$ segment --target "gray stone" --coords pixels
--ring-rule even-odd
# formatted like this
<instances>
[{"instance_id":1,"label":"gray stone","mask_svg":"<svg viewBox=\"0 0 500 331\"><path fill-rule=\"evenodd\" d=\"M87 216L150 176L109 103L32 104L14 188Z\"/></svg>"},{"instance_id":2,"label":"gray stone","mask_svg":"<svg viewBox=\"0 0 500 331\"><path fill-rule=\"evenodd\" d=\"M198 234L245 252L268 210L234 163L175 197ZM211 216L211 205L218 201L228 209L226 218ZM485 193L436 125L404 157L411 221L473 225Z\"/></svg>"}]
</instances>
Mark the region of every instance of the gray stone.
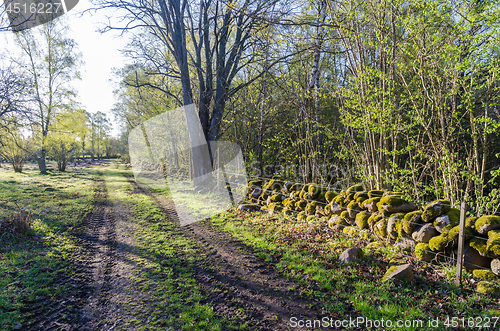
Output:
<instances>
[{"instance_id":1,"label":"gray stone","mask_svg":"<svg viewBox=\"0 0 500 331\"><path fill-rule=\"evenodd\" d=\"M451 224L450 220L448 215L444 215L436 218L433 223L434 226L439 233L442 233L444 229L447 225Z\"/></svg>"},{"instance_id":2,"label":"gray stone","mask_svg":"<svg viewBox=\"0 0 500 331\"><path fill-rule=\"evenodd\" d=\"M401 237L395 244L395 246L404 251L409 252L413 252L415 247L415 242L409 238Z\"/></svg>"},{"instance_id":3,"label":"gray stone","mask_svg":"<svg viewBox=\"0 0 500 331\"><path fill-rule=\"evenodd\" d=\"M360 248L356 247L352 247L347 249L343 252L342 253L339 258L339 261L345 263L350 263L362 256L362 251Z\"/></svg>"},{"instance_id":4,"label":"gray stone","mask_svg":"<svg viewBox=\"0 0 500 331\"><path fill-rule=\"evenodd\" d=\"M491 258L483 256L475 249L468 244L470 243L465 243L464 247L463 256L464 254L463 264L466 270L470 271L478 269L488 268L491 262Z\"/></svg>"},{"instance_id":5,"label":"gray stone","mask_svg":"<svg viewBox=\"0 0 500 331\"><path fill-rule=\"evenodd\" d=\"M410 264L403 264L405 265L401 265L396 268L392 267L387 271L383 278L383 281L386 281L390 279L401 280L407 280L405 281L410 282L412 281L414 277L412 268Z\"/></svg>"},{"instance_id":6,"label":"gray stone","mask_svg":"<svg viewBox=\"0 0 500 331\"><path fill-rule=\"evenodd\" d=\"M342 206L339 205L334 203L331 203L331 207L330 207L333 214L341 215L339 214L341 213L343 209L342 210Z\"/></svg>"},{"instance_id":7,"label":"gray stone","mask_svg":"<svg viewBox=\"0 0 500 331\"><path fill-rule=\"evenodd\" d=\"M438 235L439 234L433 224L429 223L426 224L422 226L412 233L412 237L415 241L419 242L428 243L431 238Z\"/></svg>"},{"instance_id":8,"label":"gray stone","mask_svg":"<svg viewBox=\"0 0 500 331\"><path fill-rule=\"evenodd\" d=\"M241 211L260 211L261 209L261 207L259 205L255 204L242 204L238 206L238 209Z\"/></svg>"},{"instance_id":9,"label":"gray stone","mask_svg":"<svg viewBox=\"0 0 500 331\"><path fill-rule=\"evenodd\" d=\"M372 201L371 203L363 203L363 205L370 213L374 213L374 212L378 211L378 206L377 208L376 202Z\"/></svg>"},{"instance_id":10,"label":"gray stone","mask_svg":"<svg viewBox=\"0 0 500 331\"><path fill-rule=\"evenodd\" d=\"M258 199L259 197L262 193L262 188L258 187L257 187L252 191L251 196L254 199Z\"/></svg>"},{"instance_id":11,"label":"gray stone","mask_svg":"<svg viewBox=\"0 0 500 331\"><path fill-rule=\"evenodd\" d=\"M491 269L496 275L500 275L500 260L498 259L493 259L491 262Z\"/></svg>"}]
</instances>

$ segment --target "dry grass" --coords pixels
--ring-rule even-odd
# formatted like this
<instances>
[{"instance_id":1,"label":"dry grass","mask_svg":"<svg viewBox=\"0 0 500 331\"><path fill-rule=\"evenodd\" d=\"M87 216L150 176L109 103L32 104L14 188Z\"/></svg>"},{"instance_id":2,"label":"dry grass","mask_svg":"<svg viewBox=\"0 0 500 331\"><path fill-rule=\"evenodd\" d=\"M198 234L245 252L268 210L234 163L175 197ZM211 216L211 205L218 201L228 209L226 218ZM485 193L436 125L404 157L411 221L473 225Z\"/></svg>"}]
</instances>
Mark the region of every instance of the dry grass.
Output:
<instances>
[{"instance_id":1,"label":"dry grass","mask_svg":"<svg viewBox=\"0 0 500 331\"><path fill-rule=\"evenodd\" d=\"M0 219L0 235L9 232L13 232L24 233L30 229L33 221L32 216L32 211L27 211L23 208L19 207L19 205L15 202L13 202L16 206L19 211L12 213L4 218Z\"/></svg>"}]
</instances>

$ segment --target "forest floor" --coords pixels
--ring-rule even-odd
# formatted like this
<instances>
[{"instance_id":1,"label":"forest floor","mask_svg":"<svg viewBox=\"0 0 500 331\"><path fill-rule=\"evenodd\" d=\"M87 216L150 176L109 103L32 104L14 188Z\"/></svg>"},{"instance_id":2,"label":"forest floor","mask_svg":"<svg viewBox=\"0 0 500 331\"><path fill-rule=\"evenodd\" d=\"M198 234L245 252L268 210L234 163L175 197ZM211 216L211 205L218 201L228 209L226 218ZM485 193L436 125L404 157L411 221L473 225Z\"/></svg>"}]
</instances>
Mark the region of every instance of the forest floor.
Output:
<instances>
[{"instance_id":1,"label":"forest floor","mask_svg":"<svg viewBox=\"0 0 500 331\"><path fill-rule=\"evenodd\" d=\"M0 207L12 213L17 211L12 201L33 211L32 230L22 234L3 230L0 237L0 330L245 330L338 329L366 330L368 326L345 323L359 318L378 320L424 320L423 326L373 328L418 330L444 328L447 318L464 318L458 325L467 330L467 319L480 317L483 328L487 319L492 327L498 316L499 298L477 294L469 287L459 288L433 274L430 270L415 265L417 276L414 284L381 283L380 279L390 262L381 248L368 252L358 266L340 265L337 260L341 251L358 243L314 226L300 226L283 218L270 215L244 213L232 210L211 219L180 227L169 192L144 189L135 183L131 170L118 162L106 161L97 165L71 168L65 173L51 172L47 175L39 175L34 169L18 174L2 169L0 173ZM322 325L310 326L306 321L321 320ZM393 254L392 259L403 259Z\"/></svg>"}]
</instances>

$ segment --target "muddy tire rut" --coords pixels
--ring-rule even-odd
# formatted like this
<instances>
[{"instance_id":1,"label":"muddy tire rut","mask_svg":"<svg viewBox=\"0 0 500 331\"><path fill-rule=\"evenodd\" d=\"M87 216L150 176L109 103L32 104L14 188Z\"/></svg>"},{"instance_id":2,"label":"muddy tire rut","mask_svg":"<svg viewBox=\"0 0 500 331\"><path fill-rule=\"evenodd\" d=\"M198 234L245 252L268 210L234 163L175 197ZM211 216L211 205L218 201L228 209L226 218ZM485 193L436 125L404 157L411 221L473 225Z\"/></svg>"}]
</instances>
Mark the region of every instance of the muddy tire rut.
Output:
<instances>
[{"instance_id":1,"label":"muddy tire rut","mask_svg":"<svg viewBox=\"0 0 500 331\"><path fill-rule=\"evenodd\" d=\"M129 217L126 206L116 204L109 200L106 183L102 176L98 176L95 182L94 205L93 209L81 223L79 236L80 252L76 262L86 275L84 291L81 295L82 299L76 330L111 330L118 326L122 326L128 320L128 312L125 302L130 300L130 294L127 290L130 286L131 271L130 264L123 262L132 260L127 258L128 254L124 247L133 245L133 240L128 234L126 221Z\"/></svg>"},{"instance_id":2,"label":"muddy tire rut","mask_svg":"<svg viewBox=\"0 0 500 331\"><path fill-rule=\"evenodd\" d=\"M131 180L137 191L141 191L153 198L158 206L170 220L179 226L182 234L197 242L203 257L203 263L195 265L195 278L217 314L229 320L234 319L249 322L249 329L256 330L290 330L290 318L294 317L298 319L309 320L320 319L328 315L323 309L319 303L308 298L301 294L302 287L280 274L268 263L257 258L249 247L229 234L213 227L209 221L198 222L185 226L180 226L173 201L166 197L154 195L138 186Z\"/></svg>"}]
</instances>

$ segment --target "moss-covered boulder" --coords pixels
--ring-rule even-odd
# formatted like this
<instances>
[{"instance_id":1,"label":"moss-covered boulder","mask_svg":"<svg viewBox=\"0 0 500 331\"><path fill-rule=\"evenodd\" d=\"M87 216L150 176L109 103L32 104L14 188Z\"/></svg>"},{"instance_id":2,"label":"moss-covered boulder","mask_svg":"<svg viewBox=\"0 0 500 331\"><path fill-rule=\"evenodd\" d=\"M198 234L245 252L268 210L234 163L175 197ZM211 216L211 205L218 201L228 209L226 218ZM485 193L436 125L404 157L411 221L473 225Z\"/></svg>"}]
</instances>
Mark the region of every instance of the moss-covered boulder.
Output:
<instances>
[{"instance_id":1,"label":"moss-covered boulder","mask_svg":"<svg viewBox=\"0 0 500 331\"><path fill-rule=\"evenodd\" d=\"M302 190L303 185L299 183L295 183L289 188L290 192L298 192Z\"/></svg>"},{"instance_id":2,"label":"moss-covered boulder","mask_svg":"<svg viewBox=\"0 0 500 331\"><path fill-rule=\"evenodd\" d=\"M308 203L305 208L305 211L307 215L314 215L316 212L317 203L316 201L312 201Z\"/></svg>"},{"instance_id":3,"label":"moss-covered boulder","mask_svg":"<svg viewBox=\"0 0 500 331\"><path fill-rule=\"evenodd\" d=\"M294 191L295 191L296 187L294 182L292 182L288 181L284 183L283 189L285 192L286 193L290 193Z\"/></svg>"},{"instance_id":4,"label":"moss-covered boulder","mask_svg":"<svg viewBox=\"0 0 500 331\"><path fill-rule=\"evenodd\" d=\"M333 213L331 209L331 205L329 204L325 206L324 206L323 210L323 214L328 217L334 216L333 215Z\"/></svg>"},{"instance_id":5,"label":"moss-covered boulder","mask_svg":"<svg viewBox=\"0 0 500 331\"><path fill-rule=\"evenodd\" d=\"M280 191L282 190L284 185L283 181L279 180L272 179L266 183L263 187L266 190L271 191L278 190L276 191Z\"/></svg>"},{"instance_id":6,"label":"moss-covered boulder","mask_svg":"<svg viewBox=\"0 0 500 331\"><path fill-rule=\"evenodd\" d=\"M491 281L498 280L498 276L493 273L492 271L483 269L477 269L473 270L473 277L479 279L483 280L487 280Z\"/></svg>"},{"instance_id":7,"label":"moss-covered boulder","mask_svg":"<svg viewBox=\"0 0 500 331\"><path fill-rule=\"evenodd\" d=\"M481 256L487 256L487 250L486 239L485 239L474 237L469 241L469 245L473 248L476 249Z\"/></svg>"},{"instance_id":8,"label":"moss-covered boulder","mask_svg":"<svg viewBox=\"0 0 500 331\"><path fill-rule=\"evenodd\" d=\"M500 287L496 284L494 282L486 281L482 281L477 284L476 291L479 293L491 295L500 295Z\"/></svg>"},{"instance_id":9,"label":"moss-covered boulder","mask_svg":"<svg viewBox=\"0 0 500 331\"><path fill-rule=\"evenodd\" d=\"M433 224L429 223L425 223L417 227L412 233L412 238L417 242L424 243L428 243L430 239L434 237L439 235L439 233L436 229Z\"/></svg>"},{"instance_id":10,"label":"moss-covered boulder","mask_svg":"<svg viewBox=\"0 0 500 331\"><path fill-rule=\"evenodd\" d=\"M422 261L429 262L435 257L435 253L431 251L428 243L418 243L415 247L415 252L414 250L415 256L416 258Z\"/></svg>"},{"instance_id":11,"label":"moss-covered boulder","mask_svg":"<svg viewBox=\"0 0 500 331\"><path fill-rule=\"evenodd\" d=\"M360 209L363 210L365 210L368 209L363 206L363 202L367 200L367 199L363 197L359 197L355 200L358 204Z\"/></svg>"},{"instance_id":12,"label":"moss-covered boulder","mask_svg":"<svg viewBox=\"0 0 500 331\"><path fill-rule=\"evenodd\" d=\"M307 207L307 202L304 200L299 200L301 201L296 201L295 204L295 210L300 212L305 211L306 205Z\"/></svg>"},{"instance_id":13,"label":"moss-covered boulder","mask_svg":"<svg viewBox=\"0 0 500 331\"><path fill-rule=\"evenodd\" d=\"M357 226L361 229L368 229L368 219L370 218L371 214L365 211L362 211L356 215L355 222Z\"/></svg>"},{"instance_id":14,"label":"moss-covered boulder","mask_svg":"<svg viewBox=\"0 0 500 331\"><path fill-rule=\"evenodd\" d=\"M405 213L411 212L416 210L417 206L413 203L405 200L397 196L389 196L385 197L382 197L377 205L380 213L387 213L391 214L404 212Z\"/></svg>"},{"instance_id":15,"label":"moss-covered boulder","mask_svg":"<svg viewBox=\"0 0 500 331\"><path fill-rule=\"evenodd\" d=\"M354 219L356 216L361 210L359 207L359 204L354 200L349 203L346 208L349 215L349 217Z\"/></svg>"},{"instance_id":16,"label":"moss-covered boulder","mask_svg":"<svg viewBox=\"0 0 500 331\"><path fill-rule=\"evenodd\" d=\"M330 204L333 200L333 199L337 197L339 195L337 194L336 193L331 191L327 191L325 194L325 198Z\"/></svg>"},{"instance_id":17,"label":"moss-covered boulder","mask_svg":"<svg viewBox=\"0 0 500 331\"><path fill-rule=\"evenodd\" d=\"M447 213L451 207L450 202L449 200L437 200L435 201L430 203L424 207L424 211L422 215L422 219L426 222L432 222L434 221L436 217L443 215Z\"/></svg>"},{"instance_id":18,"label":"moss-covered boulder","mask_svg":"<svg viewBox=\"0 0 500 331\"><path fill-rule=\"evenodd\" d=\"M287 216L291 216L295 215L291 209L287 207L285 207L284 209L283 207L282 213Z\"/></svg>"},{"instance_id":19,"label":"moss-covered boulder","mask_svg":"<svg viewBox=\"0 0 500 331\"><path fill-rule=\"evenodd\" d=\"M249 212L255 211L259 211L261 210L261 206L257 204L240 204L238 207L239 210L242 211L251 211Z\"/></svg>"},{"instance_id":20,"label":"moss-covered boulder","mask_svg":"<svg viewBox=\"0 0 500 331\"><path fill-rule=\"evenodd\" d=\"M339 215L334 215L328 222L329 226L331 223L333 227L333 224L339 225L343 227L351 225L346 221L346 218L342 217Z\"/></svg>"},{"instance_id":21,"label":"moss-covered boulder","mask_svg":"<svg viewBox=\"0 0 500 331\"><path fill-rule=\"evenodd\" d=\"M474 233L475 231L475 223L479 217L467 217L465 223L465 228L471 230L471 233Z\"/></svg>"},{"instance_id":22,"label":"moss-covered boulder","mask_svg":"<svg viewBox=\"0 0 500 331\"><path fill-rule=\"evenodd\" d=\"M402 230L405 234L410 235L411 235L416 226L422 223L422 217L421 219L422 213L422 211L416 211L410 212L406 214L405 214L404 218L402 222Z\"/></svg>"},{"instance_id":23,"label":"moss-covered boulder","mask_svg":"<svg viewBox=\"0 0 500 331\"><path fill-rule=\"evenodd\" d=\"M297 214L297 220L300 221L305 221L307 218L307 216L305 212L303 211L301 211L301 212Z\"/></svg>"},{"instance_id":24,"label":"moss-covered boulder","mask_svg":"<svg viewBox=\"0 0 500 331\"><path fill-rule=\"evenodd\" d=\"M380 238L385 239L387 236L387 225L388 221L386 218L382 218L382 219L375 223L373 227L374 229L374 233Z\"/></svg>"},{"instance_id":25,"label":"moss-covered boulder","mask_svg":"<svg viewBox=\"0 0 500 331\"><path fill-rule=\"evenodd\" d=\"M359 191L354 194L354 199L356 200L360 198L364 198L365 200L369 198L368 193L368 191Z\"/></svg>"},{"instance_id":26,"label":"moss-covered boulder","mask_svg":"<svg viewBox=\"0 0 500 331\"><path fill-rule=\"evenodd\" d=\"M354 194L350 194L348 195L347 195L345 199L345 203L348 203L352 201L353 199L354 201Z\"/></svg>"},{"instance_id":27,"label":"moss-covered boulder","mask_svg":"<svg viewBox=\"0 0 500 331\"><path fill-rule=\"evenodd\" d=\"M283 195L279 194L275 194L273 195L268 197L267 200L267 205L269 205L271 203L280 203L286 198Z\"/></svg>"},{"instance_id":28,"label":"moss-covered boulder","mask_svg":"<svg viewBox=\"0 0 500 331\"><path fill-rule=\"evenodd\" d=\"M370 213L373 213L378 211L378 207L377 204L380 200L382 198L378 197L373 197L363 201L363 207L367 209Z\"/></svg>"},{"instance_id":29,"label":"moss-covered boulder","mask_svg":"<svg viewBox=\"0 0 500 331\"><path fill-rule=\"evenodd\" d=\"M269 204L268 205L268 210L270 213L274 213L281 212L283 208L283 205L279 203L271 203Z\"/></svg>"},{"instance_id":30,"label":"moss-covered boulder","mask_svg":"<svg viewBox=\"0 0 500 331\"><path fill-rule=\"evenodd\" d=\"M319 201L326 201L326 200L325 196L328 191L329 190L325 187L318 185L314 185L314 189L311 189L311 185L309 188L309 193L310 197Z\"/></svg>"},{"instance_id":31,"label":"moss-covered boulder","mask_svg":"<svg viewBox=\"0 0 500 331\"><path fill-rule=\"evenodd\" d=\"M432 251L438 251L442 252L446 251L449 252L457 246L459 230L459 225L449 230L445 231L441 235L434 237L429 240L429 245Z\"/></svg>"},{"instance_id":32,"label":"moss-covered boulder","mask_svg":"<svg viewBox=\"0 0 500 331\"><path fill-rule=\"evenodd\" d=\"M411 282L412 281L414 277L412 268L410 264L406 264L402 265L396 266L391 266L387 271L384 276L383 275L382 281L386 281L390 279L398 280L401 281L403 280L407 282Z\"/></svg>"},{"instance_id":33,"label":"moss-covered boulder","mask_svg":"<svg viewBox=\"0 0 500 331\"><path fill-rule=\"evenodd\" d=\"M264 180L256 179L252 179L248 181L248 185L250 188L261 187L262 187L263 181Z\"/></svg>"},{"instance_id":34,"label":"moss-covered boulder","mask_svg":"<svg viewBox=\"0 0 500 331\"><path fill-rule=\"evenodd\" d=\"M356 194L358 192L364 191L364 189L362 185L361 184L357 184L350 187L346 190L346 195Z\"/></svg>"},{"instance_id":35,"label":"moss-covered boulder","mask_svg":"<svg viewBox=\"0 0 500 331\"><path fill-rule=\"evenodd\" d=\"M439 252L440 252L444 251L447 246L449 242L447 237L442 235L441 235L434 237L429 240L429 247L432 251Z\"/></svg>"},{"instance_id":36,"label":"moss-covered boulder","mask_svg":"<svg viewBox=\"0 0 500 331\"><path fill-rule=\"evenodd\" d=\"M352 219L349 217L349 213L347 211L343 211L340 215L340 219L341 218L347 223L350 225L355 225L354 219Z\"/></svg>"},{"instance_id":37,"label":"moss-covered boulder","mask_svg":"<svg viewBox=\"0 0 500 331\"><path fill-rule=\"evenodd\" d=\"M310 223L314 222L317 218L316 216L312 215L306 217L306 221Z\"/></svg>"},{"instance_id":38,"label":"moss-covered boulder","mask_svg":"<svg viewBox=\"0 0 500 331\"><path fill-rule=\"evenodd\" d=\"M460 210L455 208L450 208L450 210L444 215L436 217L436 218L433 223L434 226L438 232L442 233L445 227L448 226L454 227L458 225L459 225L460 219Z\"/></svg>"},{"instance_id":39,"label":"moss-covered boulder","mask_svg":"<svg viewBox=\"0 0 500 331\"><path fill-rule=\"evenodd\" d=\"M496 229L500 229L500 216L490 215L486 215L488 216L482 216L477 219L475 223L475 230L480 234L484 235L490 231Z\"/></svg>"},{"instance_id":40,"label":"moss-covered boulder","mask_svg":"<svg viewBox=\"0 0 500 331\"><path fill-rule=\"evenodd\" d=\"M387 235L389 239L395 240L400 236L398 226L400 229L400 221L401 223L403 216L404 218L404 213L397 213L399 214L394 214L389 217L387 224Z\"/></svg>"},{"instance_id":41,"label":"moss-covered boulder","mask_svg":"<svg viewBox=\"0 0 500 331\"><path fill-rule=\"evenodd\" d=\"M294 203L295 203L292 199L288 198L285 198L282 202L282 204L286 207L294 207Z\"/></svg>"},{"instance_id":42,"label":"moss-covered boulder","mask_svg":"<svg viewBox=\"0 0 500 331\"><path fill-rule=\"evenodd\" d=\"M384 217L377 213L374 213L369 217L368 222L369 229L373 232L374 232L374 225Z\"/></svg>"},{"instance_id":43,"label":"moss-covered boulder","mask_svg":"<svg viewBox=\"0 0 500 331\"><path fill-rule=\"evenodd\" d=\"M470 246L470 242L466 242L464 246L463 255L464 256L463 261L463 265L466 270L471 271L478 269L488 268L490 266L491 258L480 255L478 251Z\"/></svg>"},{"instance_id":44,"label":"moss-covered boulder","mask_svg":"<svg viewBox=\"0 0 500 331\"><path fill-rule=\"evenodd\" d=\"M372 190L368 192L368 197L369 199L374 198L382 198L382 197L384 193L384 191L380 190Z\"/></svg>"},{"instance_id":45,"label":"moss-covered boulder","mask_svg":"<svg viewBox=\"0 0 500 331\"><path fill-rule=\"evenodd\" d=\"M500 230L492 230L488 232L488 239L486 245L486 251L488 255L498 257L500 256Z\"/></svg>"},{"instance_id":46,"label":"moss-covered boulder","mask_svg":"<svg viewBox=\"0 0 500 331\"><path fill-rule=\"evenodd\" d=\"M339 195L335 197L332 201L332 203L334 203L338 205L343 206L345 203L345 198L341 195Z\"/></svg>"}]
</instances>

